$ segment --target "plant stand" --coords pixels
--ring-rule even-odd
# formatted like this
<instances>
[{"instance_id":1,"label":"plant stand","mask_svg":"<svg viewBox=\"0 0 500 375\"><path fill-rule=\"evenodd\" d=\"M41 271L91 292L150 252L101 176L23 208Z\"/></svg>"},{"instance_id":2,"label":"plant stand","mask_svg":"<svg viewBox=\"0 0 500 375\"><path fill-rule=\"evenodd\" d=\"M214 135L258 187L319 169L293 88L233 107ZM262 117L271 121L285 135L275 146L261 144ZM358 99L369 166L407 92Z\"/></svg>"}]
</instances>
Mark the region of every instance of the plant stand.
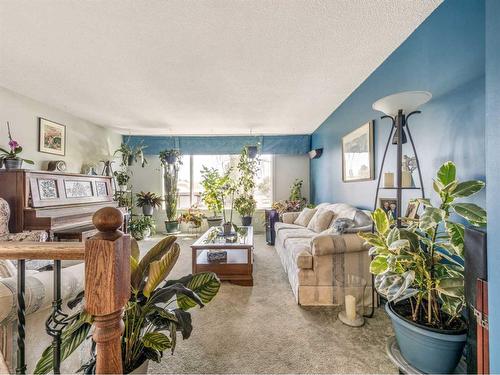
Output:
<instances>
[{"instance_id":1,"label":"plant stand","mask_svg":"<svg viewBox=\"0 0 500 375\"><path fill-rule=\"evenodd\" d=\"M399 369L399 374L425 374L409 364L402 355L401 353L395 336L392 336L387 339L386 348L386 353L389 358L394 365ZM463 374L467 373L467 366L465 361L463 356L457 367L454 371L454 373L459 374Z\"/></svg>"}]
</instances>

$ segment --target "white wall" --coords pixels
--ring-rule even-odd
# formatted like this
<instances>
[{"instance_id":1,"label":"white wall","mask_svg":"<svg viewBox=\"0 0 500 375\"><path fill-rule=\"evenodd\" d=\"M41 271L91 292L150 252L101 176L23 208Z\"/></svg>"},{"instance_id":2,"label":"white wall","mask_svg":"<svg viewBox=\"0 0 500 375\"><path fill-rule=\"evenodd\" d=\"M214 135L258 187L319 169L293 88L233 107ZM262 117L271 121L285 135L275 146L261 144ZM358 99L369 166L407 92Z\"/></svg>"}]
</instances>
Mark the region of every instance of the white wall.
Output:
<instances>
[{"instance_id":1,"label":"white wall","mask_svg":"<svg viewBox=\"0 0 500 375\"><path fill-rule=\"evenodd\" d=\"M297 177L304 180L303 191L303 195L309 199L309 158L305 155L296 156L290 155L277 155L274 157L273 170L274 179L273 184L274 195L273 199L278 200L287 199L290 191L290 187ZM161 194L162 190L162 183L160 165L159 160L157 156L147 156L148 164L144 169L137 165L130 167L132 174L131 181L134 193L142 191L149 191ZM264 229L264 210L257 210L254 216L254 230L261 233ZM167 219L164 210L160 210L154 214L158 231L164 231L163 221ZM236 212L234 214L236 224L239 223L239 218ZM135 212L140 213L139 208Z\"/></svg>"},{"instance_id":2,"label":"white wall","mask_svg":"<svg viewBox=\"0 0 500 375\"><path fill-rule=\"evenodd\" d=\"M24 149L21 156L35 162L34 166L23 164L24 168L42 170L46 169L49 160L64 160L67 165L67 172L80 173L82 164L92 162L97 163L104 158L108 159L121 142L121 136L110 130L28 98L15 93L9 90L0 87L0 147L7 148L8 139L6 121L10 122L12 137L19 142ZM52 121L66 125L66 155L62 156L43 153L38 152L38 120L39 116ZM102 169L102 164L98 164L98 174Z\"/></svg>"}]
</instances>

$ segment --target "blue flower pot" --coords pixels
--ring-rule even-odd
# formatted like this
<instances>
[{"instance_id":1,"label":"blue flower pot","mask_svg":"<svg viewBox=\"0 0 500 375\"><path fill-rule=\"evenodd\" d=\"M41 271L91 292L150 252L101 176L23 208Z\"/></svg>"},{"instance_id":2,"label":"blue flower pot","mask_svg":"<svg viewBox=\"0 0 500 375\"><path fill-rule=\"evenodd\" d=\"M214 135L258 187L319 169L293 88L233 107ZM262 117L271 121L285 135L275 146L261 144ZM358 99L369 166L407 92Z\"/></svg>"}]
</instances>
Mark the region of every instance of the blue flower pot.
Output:
<instances>
[{"instance_id":1,"label":"blue flower pot","mask_svg":"<svg viewBox=\"0 0 500 375\"><path fill-rule=\"evenodd\" d=\"M466 330L456 331L449 331L433 329L417 324L402 317L393 310L392 304L388 303L384 306L387 313L391 319L392 323L400 350L404 358L414 367L425 373L452 373L459 363L466 340Z\"/></svg>"}]
</instances>

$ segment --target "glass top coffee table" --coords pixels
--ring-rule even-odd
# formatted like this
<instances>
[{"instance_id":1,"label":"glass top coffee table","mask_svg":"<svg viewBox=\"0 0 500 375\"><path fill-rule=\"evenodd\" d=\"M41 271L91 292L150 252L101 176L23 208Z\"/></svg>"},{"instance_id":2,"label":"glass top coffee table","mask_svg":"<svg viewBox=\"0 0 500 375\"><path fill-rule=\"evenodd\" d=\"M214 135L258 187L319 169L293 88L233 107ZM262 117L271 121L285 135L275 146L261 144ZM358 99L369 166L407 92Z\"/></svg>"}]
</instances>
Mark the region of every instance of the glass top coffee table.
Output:
<instances>
[{"instance_id":1,"label":"glass top coffee table","mask_svg":"<svg viewBox=\"0 0 500 375\"><path fill-rule=\"evenodd\" d=\"M222 228L218 227L212 227L206 232L191 246L192 250L192 274L202 272L214 272L223 281L229 281L235 284L245 286L253 286L253 227L237 227L237 231L228 236L223 235Z\"/></svg>"}]
</instances>

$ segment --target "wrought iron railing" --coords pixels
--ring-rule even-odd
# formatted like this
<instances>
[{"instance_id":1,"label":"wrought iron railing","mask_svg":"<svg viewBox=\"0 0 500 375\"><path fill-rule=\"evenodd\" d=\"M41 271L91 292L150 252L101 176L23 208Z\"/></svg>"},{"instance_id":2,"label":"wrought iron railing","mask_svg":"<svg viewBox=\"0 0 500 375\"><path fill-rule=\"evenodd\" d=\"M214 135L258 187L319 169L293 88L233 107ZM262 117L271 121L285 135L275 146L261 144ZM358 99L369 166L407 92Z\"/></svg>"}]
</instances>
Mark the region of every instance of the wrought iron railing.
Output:
<instances>
[{"instance_id":1,"label":"wrought iron railing","mask_svg":"<svg viewBox=\"0 0 500 375\"><path fill-rule=\"evenodd\" d=\"M66 243L48 242L44 243L14 242L0 242L0 259L17 260L17 351L15 371L19 374L25 374L27 369L25 353L26 349L26 305L25 301L26 283L26 260L53 260L53 292L52 311L45 324L47 333L52 337L53 358L52 367L54 374L60 374L61 356L61 336L64 328L68 323L67 316L62 309L61 282L62 260L83 260L85 264L85 310L94 317L95 327L93 338L97 346L97 356L96 373L121 373L121 351L116 349L120 347L122 328L121 322L123 309L130 295L130 238L119 231L123 221L123 216L119 210L109 207L96 212L93 221L100 233L82 243ZM0 368L4 360L0 356Z\"/></svg>"}]
</instances>

